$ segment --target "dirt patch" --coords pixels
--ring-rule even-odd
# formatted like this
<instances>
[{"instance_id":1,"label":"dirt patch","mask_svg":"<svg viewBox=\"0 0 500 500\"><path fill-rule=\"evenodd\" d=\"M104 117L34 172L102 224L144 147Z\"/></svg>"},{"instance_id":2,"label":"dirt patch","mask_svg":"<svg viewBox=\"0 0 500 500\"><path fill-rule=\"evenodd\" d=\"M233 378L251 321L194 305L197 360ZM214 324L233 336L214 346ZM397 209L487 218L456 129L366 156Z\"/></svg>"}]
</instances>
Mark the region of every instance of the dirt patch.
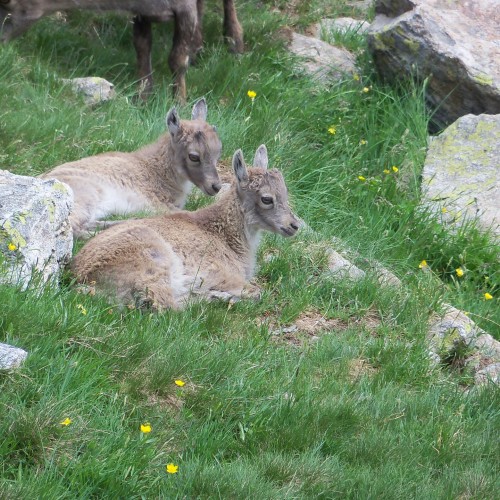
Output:
<instances>
[{"instance_id":1,"label":"dirt patch","mask_svg":"<svg viewBox=\"0 0 500 500\"><path fill-rule=\"evenodd\" d=\"M351 382L359 380L362 376L366 376L370 377L374 375L378 370L372 365L364 358L355 358L350 361L348 365L348 375Z\"/></svg>"},{"instance_id":2,"label":"dirt patch","mask_svg":"<svg viewBox=\"0 0 500 500\"><path fill-rule=\"evenodd\" d=\"M326 318L317 310L305 310L291 325L279 325L274 317L270 316L257 318L257 325L266 325L270 331L272 341L277 342L283 342L295 346L301 346L305 344L319 340L321 334L334 332L338 333L346 330L354 325L359 325L360 327L368 330L370 334L376 335L376 329L381 325L381 320L377 312L373 310L368 310L361 318L350 318L346 320L338 318Z\"/></svg>"},{"instance_id":3,"label":"dirt patch","mask_svg":"<svg viewBox=\"0 0 500 500\"><path fill-rule=\"evenodd\" d=\"M173 410L176 412L182 409L184 403L182 399L175 395L171 394L167 395L163 395L154 393L147 393L147 402L148 406L158 406L163 409L169 410Z\"/></svg>"}]
</instances>

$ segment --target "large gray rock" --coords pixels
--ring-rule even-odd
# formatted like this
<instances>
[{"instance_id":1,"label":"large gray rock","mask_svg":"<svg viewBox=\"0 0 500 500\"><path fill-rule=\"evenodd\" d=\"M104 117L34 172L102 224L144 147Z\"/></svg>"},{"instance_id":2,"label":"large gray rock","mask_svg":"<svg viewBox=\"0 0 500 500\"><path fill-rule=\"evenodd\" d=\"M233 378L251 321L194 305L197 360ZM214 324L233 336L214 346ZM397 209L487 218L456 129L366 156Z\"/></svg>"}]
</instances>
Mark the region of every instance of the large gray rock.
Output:
<instances>
[{"instance_id":1,"label":"large gray rock","mask_svg":"<svg viewBox=\"0 0 500 500\"><path fill-rule=\"evenodd\" d=\"M346 49L335 47L327 43L315 38L309 37L296 33L292 33L289 48L292 53L298 56L302 59L301 68L313 76L319 83L328 84L334 82L338 79L344 78L353 74L356 72L355 57Z\"/></svg>"},{"instance_id":2,"label":"large gray rock","mask_svg":"<svg viewBox=\"0 0 500 500\"><path fill-rule=\"evenodd\" d=\"M377 15L368 33L369 48L379 72L388 79L398 80L402 77L416 76L421 80L430 76L426 91L426 97L433 110L438 107L433 119L441 127L451 123L464 114L500 113L500 46L498 37L500 22L498 0L451 1L445 0L376 0Z\"/></svg>"},{"instance_id":3,"label":"large gray rock","mask_svg":"<svg viewBox=\"0 0 500 500\"><path fill-rule=\"evenodd\" d=\"M500 115L468 115L459 119L445 130L442 134L431 141L425 162L422 177L422 190L425 203L436 202L441 207L445 208L444 219L460 221L464 217L478 217L481 225L491 228L500 235Z\"/></svg>"},{"instance_id":4,"label":"large gray rock","mask_svg":"<svg viewBox=\"0 0 500 500\"><path fill-rule=\"evenodd\" d=\"M15 175L7 171L0 170L0 250L2 265L0 269L0 282L18 284L27 287L33 277L33 270L43 283L58 273L60 267L68 261L72 254L73 236L68 217L73 205L73 193L67 185L55 180L49 180Z\"/></svg>"},{"instance_id":5,"label":"large gray rock","mask_svg":"<svg viewBox=\"0 0 500 500\"><path fill-rule=\"evenodd\" d=\"M14 347L4 343L0 343L0 370L8 370L12 369L17 368L22 364L27 357L28 353L22 349Z\"/></svg>"}]
</instances>

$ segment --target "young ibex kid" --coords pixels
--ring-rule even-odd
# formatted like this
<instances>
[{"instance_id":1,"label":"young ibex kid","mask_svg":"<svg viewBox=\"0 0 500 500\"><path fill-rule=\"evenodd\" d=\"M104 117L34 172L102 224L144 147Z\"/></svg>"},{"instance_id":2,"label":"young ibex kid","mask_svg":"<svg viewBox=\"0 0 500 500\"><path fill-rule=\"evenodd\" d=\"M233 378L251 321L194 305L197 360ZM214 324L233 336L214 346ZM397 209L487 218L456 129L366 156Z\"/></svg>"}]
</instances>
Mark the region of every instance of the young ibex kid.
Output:
<instances>
[{"instance_id":1,"label":"young ibex kid","mask_svg":"<svg viewBox=\"0 0 500 500\"><path fill-rule=\"evenodd\" d=\"M144 210L164 211L170 212L182 209L193 183L208 195L213 197L222 187L215 167L221 153L221 143L215 128L206 122L207 107L205 100L201 99L194 106L192 112L192 120L180 120L177 111L173 107L167 114L166 121L168 132L160 137L156 142L131 153L115 152L104 153L61 165L42 175L43 178L55 178L66 183L72 188L74 195L74 209L69 219L76 237L83 237L90 235L95 228L99 219L115 214L126 214Z\"/></svg>"},{"instance_id":2,"label":"young ibex kid","mask_svg":"<svg viewBox=\"0 0 500 500\"><path fill-rule=\"evenodd\" d=\"M241 150L235 152L232 163L235 175L230 189L224 192L214 204L193 212L180 212L148 219L127 221L100 233L86 244L73 260L72 269L79 282L91 285L126 304L149 305L156 309L184 307L191 293L207 298L238 299L254 272L255 258L261 231L266 230L288 237L295 235L300 223L289 207L287 189L282 175L277 169L267 170L268 157L265 146L261 145L255 154L254 168L246 169Z\"/></svg>"}]
</instances>

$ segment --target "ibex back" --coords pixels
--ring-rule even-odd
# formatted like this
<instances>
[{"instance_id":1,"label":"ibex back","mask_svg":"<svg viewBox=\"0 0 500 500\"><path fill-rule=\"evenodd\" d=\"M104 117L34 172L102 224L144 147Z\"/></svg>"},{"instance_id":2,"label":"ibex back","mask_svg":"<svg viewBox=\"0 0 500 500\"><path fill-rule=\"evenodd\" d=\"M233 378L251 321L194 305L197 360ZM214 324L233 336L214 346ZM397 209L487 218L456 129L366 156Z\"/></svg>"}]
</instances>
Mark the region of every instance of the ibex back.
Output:
<instances>
[{"instance_id":1,"label":"ibex back","mask_svg":"<svg viewBox=\"0 0 500 500\"><path fill-rule=\"evenodd\" d=\"M165 212L182 209L193 184L197 185L206 195L213 196L220 190L221 185L216 168L221 152L221 143L214 127L206 122L207 109L205 100L201 99L194 106L192 112L192 120L181 120L173 107L167 114L166 121L169 132L160 137L157 141L135 152L128 153L116 152L104 153L61 165L41 176L45 178L55 178L69 185L73 189L75 204L70 220L75 236L86 237L94 230L98 220L114 214L128 214L144 210Z\"/></svg>"}]
</instances>

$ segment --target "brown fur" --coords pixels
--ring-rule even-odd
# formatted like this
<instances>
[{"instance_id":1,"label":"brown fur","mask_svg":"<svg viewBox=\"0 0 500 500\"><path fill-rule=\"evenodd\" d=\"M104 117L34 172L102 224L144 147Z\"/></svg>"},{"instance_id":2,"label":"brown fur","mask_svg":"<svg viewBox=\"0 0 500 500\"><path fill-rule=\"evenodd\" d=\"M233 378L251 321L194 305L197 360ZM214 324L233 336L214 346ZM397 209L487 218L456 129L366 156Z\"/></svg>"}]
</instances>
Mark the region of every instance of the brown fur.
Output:
<instances>
[{"instance_id":1,"label":"brown fur","mask_svg":"<svg viewBox=\"0 0 500 500\"><path fill-rule=\"evenodd\" d=\"M220 298L228 300L241 297L245 284L253 277L256 251L262 229L286 236L294 236L300 224L289 207L286 187L281 173L276 170L267 171L267 153L262 145L255 156L257 167L247 170L240 150L233 156L233 166L236 176L230 188L212 205L194 212L183 212L137 221L128 221L103 232L88 242L74 259L71 267L79 282L96 286L98 290L114 296L122 303L150 303L156 308L182 308L192 293L209 299ZM274 202L264 204L263 200Z\"/></svg>"},{"instance_id":2,"label":"brown fur","mask_svg":"<svg viewBox=\"0 0 500 500\"><path fill-rule=\"evenodd\" d=\"M55 178L68 184L73 190L75 201L74 207L70 220L75 236L84 237L94 230L99 219L115 214L127 214L143 210L158 211L171 211L182 209L193 183L199 187L204 193L211 196L216 194L221 186L216 167L221 151L221 144L215 129L205 121L206 115L206 104L203 98L194 105L192 120L180 120L174 108L167 115L168 133L160 137L156 142L131 153L113 152L101 154L61 165L42 175L43 178ZM190 161L198 155L200 162Z\"/></svg>"}]
</instances>

